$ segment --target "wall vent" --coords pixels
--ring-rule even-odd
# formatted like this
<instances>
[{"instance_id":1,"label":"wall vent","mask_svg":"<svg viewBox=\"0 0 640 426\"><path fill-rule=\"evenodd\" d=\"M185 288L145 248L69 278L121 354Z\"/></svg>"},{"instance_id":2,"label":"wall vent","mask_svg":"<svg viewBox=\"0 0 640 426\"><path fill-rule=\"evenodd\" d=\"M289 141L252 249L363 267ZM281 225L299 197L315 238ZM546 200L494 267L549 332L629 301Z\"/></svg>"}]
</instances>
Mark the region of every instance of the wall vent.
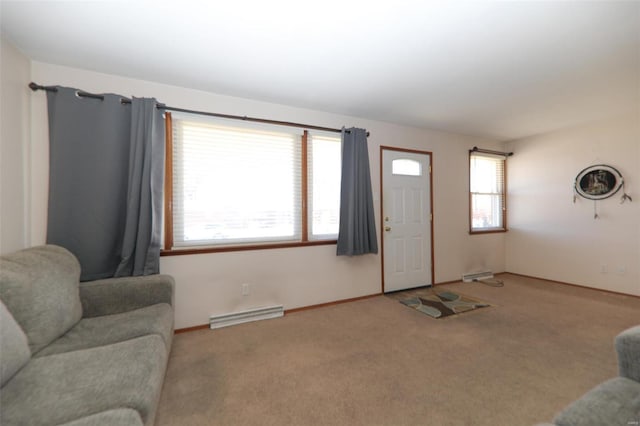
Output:
<instances>
[{"instance_id":1,"label":"wall vent","mask_svg":"<svg viewBox=\"0 0 640 426\"><path fill-rule=\"evenodd\" d=\"M494 277L493 273L489 270L485 270L485 271L466 273L462 275L462 281L465 282L471 282L484 280L493 278Z\"/></svg>"},{"instance_id":2,"label":"wall vent","mask_svg":"<svg viewBox=\"0 0 640 426\"><path fill-rule=\"evenodd\" d=\"M226 314L218 315L210 317L210 329L214 329L254 321L282 317L284 314L284 310L282 305L277 306L264 307Z\"/></svg>"}]
</instances>

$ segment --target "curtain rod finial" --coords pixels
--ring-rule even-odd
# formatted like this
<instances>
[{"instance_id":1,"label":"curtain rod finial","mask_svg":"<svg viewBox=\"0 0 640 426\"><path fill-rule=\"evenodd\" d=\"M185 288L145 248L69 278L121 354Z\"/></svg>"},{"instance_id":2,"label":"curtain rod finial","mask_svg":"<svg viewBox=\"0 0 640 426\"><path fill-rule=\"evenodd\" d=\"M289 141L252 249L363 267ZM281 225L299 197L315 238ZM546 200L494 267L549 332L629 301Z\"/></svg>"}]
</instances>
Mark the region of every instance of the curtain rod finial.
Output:
<instances>
[{"instance_id":1,"label":"curtain rod finial","mask_svg":"<svg viewBox=\"0 0 640 426\"><path fill-rule=\"evenodd\" d=\"M54 86L46 86L40 85L34 82L29 82L28 86L32 91L43 90L49 92L56 92L59 90Z\"/></svg>"}]
</instances>

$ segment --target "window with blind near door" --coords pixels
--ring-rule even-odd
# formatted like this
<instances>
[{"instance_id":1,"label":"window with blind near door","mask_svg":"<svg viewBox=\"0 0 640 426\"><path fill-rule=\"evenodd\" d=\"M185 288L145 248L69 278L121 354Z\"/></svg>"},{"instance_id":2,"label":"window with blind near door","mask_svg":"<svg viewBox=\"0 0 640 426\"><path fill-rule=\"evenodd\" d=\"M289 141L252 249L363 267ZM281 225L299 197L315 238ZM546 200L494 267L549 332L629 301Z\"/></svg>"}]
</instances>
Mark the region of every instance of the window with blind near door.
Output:
<instances>
[{"instance_id":1,"label":"window with blind near door","mask_svg":"<svg viewBox=\"0 0 640 426\"><path fill-rule=\"evenodd\" d=\"M504 157L470 151L469 167L470 171L469 175L470 179L469 185L470 189L470 233L494 232L506 232L506 191L505 170L506 166Z\"/></svg>"},{"instance_id":2,"label":"window with blind near door","mask_svg":"<svg viewBox=\"0 0 640 426\"><path fill-rule=\"evenodd\" d=\"M335 239L337 234L340 181L340 136L310 133L301 129L235 122L198 116L174 114L172 118L173 188L172 204L173 242L171 249L210 247L260 246L265 244L294 243Z\"/></svg>"}]
</instances>

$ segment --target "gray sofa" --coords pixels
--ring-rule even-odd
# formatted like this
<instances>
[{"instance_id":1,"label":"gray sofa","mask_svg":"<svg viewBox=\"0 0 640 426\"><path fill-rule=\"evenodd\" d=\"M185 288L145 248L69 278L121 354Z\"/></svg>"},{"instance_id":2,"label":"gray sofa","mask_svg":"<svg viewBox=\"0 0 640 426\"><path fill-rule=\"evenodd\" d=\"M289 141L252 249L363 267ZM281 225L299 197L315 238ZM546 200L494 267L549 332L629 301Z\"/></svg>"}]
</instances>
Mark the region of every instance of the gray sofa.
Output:
<instances>
[{"instance_id":1,"label":"gray sofa","mask_svg":"<svg viewBox=\"0 0 640 426\"><path fill-rule=\"evenodd\" d=\"M619 376L608 380L595 387L579 399L571 404L556 416L553 424L559 426L624 426L640 424L640 325L621 332L615 339L615 346L618 356ZM553 425L549 423L545 425Z\"/></svg>"},{"instance_id":2,"label":"gray sofa","mask_svg":"<svg viewBox=\"0 0 640 426\"><path fill-rule=\"evenodd\" d=\"M160 275L109 279L79 283L80 266L75 256L61 247L46 245L23 250L0 258L0 422L1 426L34 425L96 426L101 425L153 425L172 341L174 281L170 276Z\"/></svg>"}]
</instances>

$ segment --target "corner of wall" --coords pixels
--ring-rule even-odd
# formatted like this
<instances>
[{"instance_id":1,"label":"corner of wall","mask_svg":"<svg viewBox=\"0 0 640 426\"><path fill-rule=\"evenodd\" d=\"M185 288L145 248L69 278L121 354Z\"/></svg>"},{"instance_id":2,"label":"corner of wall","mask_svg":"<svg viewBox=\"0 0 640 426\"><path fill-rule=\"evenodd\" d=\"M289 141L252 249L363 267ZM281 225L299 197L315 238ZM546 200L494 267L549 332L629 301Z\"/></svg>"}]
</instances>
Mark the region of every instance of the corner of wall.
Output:
<instances>
[{"instance_id":1,"label":"corner of wall","mask_svg":"<svg viewBox=\"0 0 640 426\"><path fill-rule=\"evenodd\" d=\"M0 104L0 160L1 166L0 177L0 254L21 249L30 245L29 183L30 178L30 96L28 85L31 74L31 61L4 37L0 37L0 81L2 93Z\"/></svg>"}]
</instances>

